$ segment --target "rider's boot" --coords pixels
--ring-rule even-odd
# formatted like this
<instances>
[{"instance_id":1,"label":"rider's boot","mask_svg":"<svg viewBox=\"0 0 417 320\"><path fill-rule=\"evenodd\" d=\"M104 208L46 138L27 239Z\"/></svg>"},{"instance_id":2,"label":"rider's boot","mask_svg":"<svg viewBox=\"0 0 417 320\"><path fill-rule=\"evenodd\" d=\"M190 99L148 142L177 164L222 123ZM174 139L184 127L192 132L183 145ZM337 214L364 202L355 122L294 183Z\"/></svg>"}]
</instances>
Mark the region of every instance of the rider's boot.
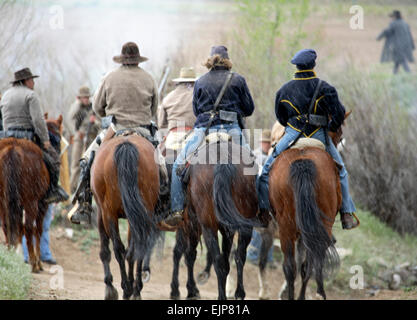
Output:
<instances>
[{"instance_id":1,"label":"rider's boot","mask_svg":"<svg viewBox=\"0 0 417 320\"><path fill-rule=\"evenodd\" d=\"M91 223L91 214L93 210L92 205L92 192L90 186L90 173L91 165L94 159L95 152L93 151L90 156L90 160L82 159L80 161L80 167L81 171L78 185L72 201L74 205L78 201L78 206L76 209L75 213L69 216L70 221L75 224L79 224L82 222Z\"/></svg>"},{"instance_id":2,"label":"rider's boot","mask_svg":"<svg viewBox=\"0 0 417 320\"><path fill-rule=\"evenodd\" d=\"M341 218L342 228L347 230L356 228L360 224L358 219L354 213L341 213ZM355 217L355 221L354 219Z\"/></svg>"},{"instance_id":3,"label":"rider's boot","mask_svg":"<svg viewBox=\"0 0 417 320\"><path fill-rule=\"evenodd\" d=\"M55 159L57 157L51 154L51 150L46 151L46 149L43 153L43 158L49 173L50 179L50 185L44 200L48 204L56 202L56 203L69 200L69 196L61 186L59 186L60 164L59 160Z\"/></svg>"},{"instance_id":4,"label":"rider's boot","mask_svg":"<svg viewBox=\"0 0 417 320\"><path fill-rule=\"evenodd\" d=\"M164 221L167 224L174 227L180 224L183 220L183 216L184 210L179 210L181 211L177 211L170 214Z\"/></svg>"}]
</instances>

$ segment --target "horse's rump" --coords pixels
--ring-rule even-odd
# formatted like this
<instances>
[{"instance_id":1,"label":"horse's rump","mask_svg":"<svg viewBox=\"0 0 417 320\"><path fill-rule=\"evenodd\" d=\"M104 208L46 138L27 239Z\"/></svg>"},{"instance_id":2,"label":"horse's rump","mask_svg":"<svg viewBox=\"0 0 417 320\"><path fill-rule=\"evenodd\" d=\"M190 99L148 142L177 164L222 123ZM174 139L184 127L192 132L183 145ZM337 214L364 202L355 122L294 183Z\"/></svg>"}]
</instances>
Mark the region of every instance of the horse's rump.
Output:
<instances>
[{"instance_id":1,"label":"horse's rump","mask_svg":"<svg viewBox=\"0 0 417 320\"><path fill-rule=\"evenodd\" d=\"M230 141L226 142L220 142L207 144L203 147L200 147L197 153L189 159L191 164L190 169L190 179L188 187L189 203L193 207L195 212L202 213L215 212L215 217L208 214L198 214L199 221L204 225L210 225L214 228L218 229L218 222L228 229L237 230L253 227L251 219L255 217L257 210L257 201L255 184L256 174L258 170L250 151Z\"/></svg>"},{"instance_id":2,"label":"horse's rump","mask_svg":"<svg viewBox=\"0 0 417 320\"><path fill-rule=\"evenodd\" d=\"M156 227L153 214L159 193L159 171L154 159L154 149L151 143L144 138L137 135L133 135L125 137L116 137L102 144L99 149L91 170L92 176L92 189L105 221L115 220L126 217L132 232L135 250L138 255L146 251L149 246Z\"/></svg>"},{"instance_id":3,"label":"horse's rump","mask_svg":"<svg viewBox=\"0 0 417 320\"><path fill-rule=\"evenodd\" d=\"M335 163L328 153L318 148L306 148L301 150L293 149L284 152L278 157L271 170L270 183L270 199L280 227L280 237L282 242L290 238L293 242L299 237L307 252L307 256L313 266L322 265L333 268L338 265L338 259L333 246L331 230L337 213L341 204L341 196L339 178Z\"/></svg>"},{"instance_id":4,"label":"horse's rump","mask_svg":"<svg viewBox=\"0 0 417 320\"><path fill-rule=\"evenodd\" d=\"M2 220L6 223L7 230L6 232L10 244L15 245L21 240L22 230L23 209L29 206L38 205L38 201L45 195L49 184L49 174L43 161L42 152L39 147L32 142L24 139L7 138L0 140L0 176L1 216Z\"/></svg>"}]
</instances>

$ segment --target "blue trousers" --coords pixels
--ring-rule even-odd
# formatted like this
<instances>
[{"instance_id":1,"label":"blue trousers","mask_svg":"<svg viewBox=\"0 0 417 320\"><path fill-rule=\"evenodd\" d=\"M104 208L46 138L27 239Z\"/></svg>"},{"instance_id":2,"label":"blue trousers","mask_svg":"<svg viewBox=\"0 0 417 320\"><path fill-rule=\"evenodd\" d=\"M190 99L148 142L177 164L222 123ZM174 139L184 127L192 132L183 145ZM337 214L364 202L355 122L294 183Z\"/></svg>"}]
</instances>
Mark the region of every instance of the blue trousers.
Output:
<instances>
[{"instance_id":1,"label":"blue trousers","mask_svg":"<svg viewBox=\"0 0 417 320\"><path fill-rule=\"evenodd\" d=\"M184 194L182 182L180 178L177 174L177 169L179 165L183 165L188 155L197 150L201 144L205 137L205 132L206 128L203 127L199 128L195 128L193 135L179 154L176 160L173 165L172 171L171 192L171 212L180 211L184 209ZM237 123L227 124L217 125L210 128L210 133L217 131L223 131L228 133L232 136L232 140L236 143L238 143L243 146L250 148L246 143L245 139L242 133L241 129Z\"/></svg>"},{"instance_id":2,"label":"blue trousers","mask_svg":"<svg viewBox=\"0 0 417 320\"><path fill-rule=\"evenodd\" d=\"M52 220L53 212L52 208L53 209L52 205L50 205L45 215L43 223L43 230L40 241L40 252L41 256L40 257L42 261L49 260L53 258L52 254L50 250L49 243L50 238L49 237L49 231ZM22 244L24 259L27 263L28 259L28 252L26 240L25 236L23 236L22 240ZM34 236L33 241L33 245L35 245L36 240Z\"/></svg>"},{"instance_id":3,"label":"blue trousers","mask_svg":"<svg viewBox=\"0 0 417 320\"><path fill-rule=\"evenodd\" d=\"M259 205L261 209L270 209L269 196L269 173L274 161L279 154L288 148L291 143L300 133L290 127L286 127L284 136L282 138L275 147L271 155L269 156L264 165L261 173L257 180L257 188L259 200ZM341 156L331 139L327 139L329 143L326 148L328 153L332 156L335 161L342 165L342 169L339 171L342 195L342 200L341 213L352 213L357 212L349 191L348 174ZM319 140L325 144L325 131L321 128L311 137Z\"/></svg>"},{"instance_id":4,"label":"blue trousers","mask_svg":"<svg viewBox=\"0 0 417 320\"><path fill-rule=\"evenodd\" d=\"M252 238L247 250L247 259L251 260L251 261L255 262L259 259L259 255L261 248L262 242L262 238L259 232L258 232L254 229L252 234ZM267 262L272 262L273 260L273 246L268 250Z\"/></svg>"}]
</instances>

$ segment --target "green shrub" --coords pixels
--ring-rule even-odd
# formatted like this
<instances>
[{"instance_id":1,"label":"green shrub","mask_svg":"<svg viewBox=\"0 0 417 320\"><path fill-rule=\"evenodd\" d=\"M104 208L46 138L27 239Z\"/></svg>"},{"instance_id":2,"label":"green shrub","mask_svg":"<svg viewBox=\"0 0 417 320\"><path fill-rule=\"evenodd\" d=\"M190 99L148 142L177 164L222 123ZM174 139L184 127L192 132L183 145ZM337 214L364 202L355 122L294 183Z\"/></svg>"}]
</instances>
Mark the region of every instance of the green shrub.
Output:
<instances>
[{"instance_id":1,"label":"green shrub","mask_svg":"<svg viewBox=\"0 0 417 320\"><path fill-rule=\"evenodd\" d=\"M31 273L29 265L25 264L21 256L17 255L14 251L9 251L5 246L0 245L0 299L25 299L31 283Z\"/></svg>"},{"instance_id":2,"label":"green shrub","mask_svg":"<svg viewBox=\"0 0 417 320\"><path fill-rule=\"evenodd\" d=\"M343 72L331 77L333 83L338 89L342 101L347 109L353 110L352 116L347 120L345 129L346 143L344 153L345 160L350 176L350 184L356 201L359 206L371 212L394 229L402 234L407 233L417 234L417 194L415 190L415 184L417 168L417 151L415 140L417 133L417 119L415 115L417 94L415 90L417 83L415 76L406 74L394 76L382 66L368 72L360 71L351 67Z\"/></svg>"}]
</instances>

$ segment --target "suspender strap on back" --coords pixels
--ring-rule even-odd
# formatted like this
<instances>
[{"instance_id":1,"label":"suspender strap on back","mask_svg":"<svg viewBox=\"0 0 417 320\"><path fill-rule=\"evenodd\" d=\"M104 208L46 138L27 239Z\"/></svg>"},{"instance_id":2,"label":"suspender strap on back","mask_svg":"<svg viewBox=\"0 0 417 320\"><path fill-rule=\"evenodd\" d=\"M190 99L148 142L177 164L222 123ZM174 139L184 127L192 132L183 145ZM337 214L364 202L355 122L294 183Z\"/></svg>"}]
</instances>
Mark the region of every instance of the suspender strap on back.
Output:
<instances>
[{"instance_id":1,"label":"suspender strap on back","mask_svg":"<svg viewBox=\"0 0 417 320\"><path fill-rule=\"evenodd\" d=\"M205 131L205 134L206 136L214 120L215 115L218 110L220 103L226 91L229 86L232 79L234 73L233 72L229 72L229 73L227 76L226 80L223 85L218 96L217 96L208 124Z\"/></svg>"},{"instance_id":2,"label":"suspender strap on back","mask_svg":"<svg viewBox=\"0 0 417 320\"><path fill-rule=\"evenodd\" d=\"M310 115L312 112L315 105L315 102L317 98L322 82L322 81L320 78L319 81L315 89L308 111L307 119L303 129L301 131L294 141L289 145L288 149L295 145L305 131L310 120Z\"/></svg>"}]
</instances>

